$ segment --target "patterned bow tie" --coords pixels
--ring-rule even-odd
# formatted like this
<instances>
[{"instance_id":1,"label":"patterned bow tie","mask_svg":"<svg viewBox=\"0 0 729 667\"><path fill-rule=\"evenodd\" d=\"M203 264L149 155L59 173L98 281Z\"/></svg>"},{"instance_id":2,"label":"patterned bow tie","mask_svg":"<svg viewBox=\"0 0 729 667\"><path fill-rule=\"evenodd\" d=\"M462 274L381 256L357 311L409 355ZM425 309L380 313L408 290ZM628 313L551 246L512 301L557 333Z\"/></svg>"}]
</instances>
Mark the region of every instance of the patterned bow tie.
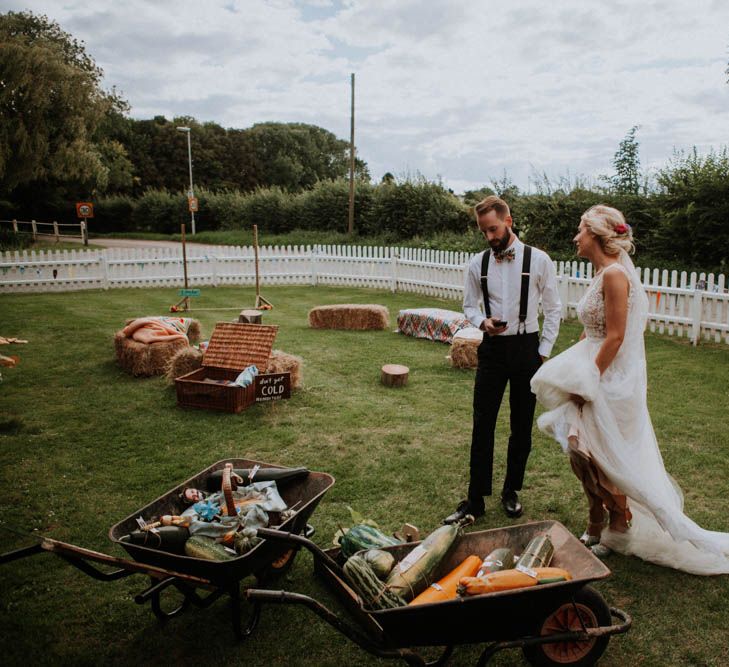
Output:
<instances>
[{"instance_id":1,"label":"patterned bow tie","mask_svg":"<svg viewBox=\"0 0 729 667\"><path fill-rule=\"evenodd\" d=\"M497 263L508 262L512 262L515 258L515 248L509 248L503 251L494 250L494 258Z\"/></svg>"}]
</instances>

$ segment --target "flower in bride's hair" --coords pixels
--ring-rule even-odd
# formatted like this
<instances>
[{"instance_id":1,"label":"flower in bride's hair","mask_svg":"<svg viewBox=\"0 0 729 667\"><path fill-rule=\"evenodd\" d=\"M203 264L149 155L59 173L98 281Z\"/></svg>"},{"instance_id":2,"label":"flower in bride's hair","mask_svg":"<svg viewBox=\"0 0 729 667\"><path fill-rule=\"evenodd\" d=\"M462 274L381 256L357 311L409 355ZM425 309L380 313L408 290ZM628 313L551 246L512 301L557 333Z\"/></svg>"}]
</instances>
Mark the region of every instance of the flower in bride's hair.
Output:
<instances>
[{"instance_id":1,"label":"flower in bride's hair","mask_svg":"<svg viewBox=\"0 0 729 667\"><path fill-rule=\"evenodd\" d=\"M626 224L620 223L614 227L615 232L620 235L625 234L628 232L629 228L630 227Z\"/></svg>"}]
</instances>

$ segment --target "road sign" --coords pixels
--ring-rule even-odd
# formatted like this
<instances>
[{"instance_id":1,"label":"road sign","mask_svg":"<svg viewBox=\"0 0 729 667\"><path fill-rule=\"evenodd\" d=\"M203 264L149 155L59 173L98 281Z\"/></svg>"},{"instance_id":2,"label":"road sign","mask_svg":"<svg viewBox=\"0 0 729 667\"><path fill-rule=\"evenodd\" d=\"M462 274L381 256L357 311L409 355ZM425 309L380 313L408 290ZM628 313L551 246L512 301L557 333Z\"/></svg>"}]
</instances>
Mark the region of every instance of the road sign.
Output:
<instances>
[{"instance_id":1,"label":"road sign","mask_svg":"<svg viewBox=\"0 0 729 667\"><path fill-rule=\"evenodd\" d=\"M199 208L199 205L198 198L193 196L189 196L191 197L188 197L188 207L190 212L198 212Z\"/></svg>"},{"instance_id":2,"label":"road sign","mask_svg":"<svg viewBox=\"0 0 729 667\"><path fill-rule=\"evenodd\" d=\"M180 289L178 293L180 297L200 297L200 289Z\"/></svg>"},{"instance_id":3,"label":"road sign","mask_svg":"<svg viewBox=\"0 0 729 667\"><path fill-rule=\"evenodd\" d=\"M93 207L93 203L89 202L77 202L76 207L77 217L85 219L94 217Z\"/></svg>"}]
</instances>

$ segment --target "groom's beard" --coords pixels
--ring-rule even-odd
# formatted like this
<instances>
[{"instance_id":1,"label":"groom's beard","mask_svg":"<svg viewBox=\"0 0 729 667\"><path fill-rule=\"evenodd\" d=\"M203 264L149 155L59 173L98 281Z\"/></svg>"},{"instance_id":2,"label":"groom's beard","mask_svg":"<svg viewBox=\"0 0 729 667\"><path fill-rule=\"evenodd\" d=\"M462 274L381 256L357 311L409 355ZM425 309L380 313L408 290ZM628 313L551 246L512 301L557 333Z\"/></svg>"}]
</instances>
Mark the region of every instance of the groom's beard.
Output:
<instances>
[{"instance_id":1,"label":"groom's beard","mask_svg":"<svg viewBox=\"0 0 729 667\"><path fill-rule=\"evenodd\" d=\"M493 240L490 244L491 248L496 252L503 252L508 247L511 236L510 230L507 228L504 235L501 239L497 240Z\"/></svg>"}]
</instances>

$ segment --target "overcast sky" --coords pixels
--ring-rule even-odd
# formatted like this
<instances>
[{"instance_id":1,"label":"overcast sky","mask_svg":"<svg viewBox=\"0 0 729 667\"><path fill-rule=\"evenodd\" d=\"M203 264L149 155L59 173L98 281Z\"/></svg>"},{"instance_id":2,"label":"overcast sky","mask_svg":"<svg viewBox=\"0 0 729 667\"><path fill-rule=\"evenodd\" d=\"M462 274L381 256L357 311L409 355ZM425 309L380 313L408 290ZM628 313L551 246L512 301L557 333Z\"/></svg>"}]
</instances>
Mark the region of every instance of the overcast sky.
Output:
<instances>
[{"instance_id":1,"label":"overcast sky","mask_svg":"<svg viewBox=\"0 0 729 667\"><path fill-rule=\"evenodd\" d=\"M133 118L186 115L240 129L262 121L303 122L320 125L344 139L349 139L350 72L356 73L356 145L377 181L387 170L398 176L420 173L430 179L439 178L457 192L482 186L506 174L524 189L535 174L545 172L551 180L580 175L593 179L611 171L611 162L620 140L637 124L642 165L649 170L665 165L675 148L707 150L726 146L729 129L729 89L725 72L729 51L729 2L722 0L599 1L581 0L431 0L205 0L92 0L24 1L0 0L0 8L44 13L81 41L105 72L104 87L116 86L130 103Z\"/></svg>"}]
</instances>

